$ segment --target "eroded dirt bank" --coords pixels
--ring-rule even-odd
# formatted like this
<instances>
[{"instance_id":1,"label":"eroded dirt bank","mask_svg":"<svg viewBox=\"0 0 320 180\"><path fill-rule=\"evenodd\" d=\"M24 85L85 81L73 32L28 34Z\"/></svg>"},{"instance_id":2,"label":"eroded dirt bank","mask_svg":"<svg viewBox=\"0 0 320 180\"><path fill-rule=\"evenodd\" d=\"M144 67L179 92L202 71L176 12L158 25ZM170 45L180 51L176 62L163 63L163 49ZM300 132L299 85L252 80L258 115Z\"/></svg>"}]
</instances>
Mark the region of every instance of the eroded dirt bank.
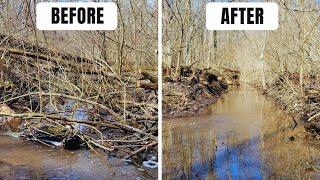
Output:
<instances>
[{"instance_id":1,"label":"eroded dirt bank","mask_svg":"<svg viewBox=\"0 0 320 180\"><path fill-rule=\"evenodd\" d=\"M305 138L306 134L302 126L296 126L292 117L285 112L270 98L265 97L253 87L240 86L239 88L233 88L222 96L218 101L208 108L205 113L190 117L176 118L164 121L164 139L163 143L164 147L164 156L163 160L164 164L164 179L270 179L281 179L285 178L294 179L316 179L320 177L320 154L319 147L315 146L310 146L308 142Z\"/></svg>"},{"instance_id":2,"label":"eroded dirt bank","mask_svg":"<svg viewBox=\"0 0 320 180\"><path fill-rule=\"evenodd\" d=\"M189 69L186 67L182 67L180 71L180 76L177 78L173 78L169 76L164 76L163 91L164 92L163 107L164 117L167 118L188 116L195 115L210 105L217 101L220 96L227 91L229 86L239 86L239 72L233 70L225 69L220 73L216 71L211 70Z\"/></svg>"}]
</instances>

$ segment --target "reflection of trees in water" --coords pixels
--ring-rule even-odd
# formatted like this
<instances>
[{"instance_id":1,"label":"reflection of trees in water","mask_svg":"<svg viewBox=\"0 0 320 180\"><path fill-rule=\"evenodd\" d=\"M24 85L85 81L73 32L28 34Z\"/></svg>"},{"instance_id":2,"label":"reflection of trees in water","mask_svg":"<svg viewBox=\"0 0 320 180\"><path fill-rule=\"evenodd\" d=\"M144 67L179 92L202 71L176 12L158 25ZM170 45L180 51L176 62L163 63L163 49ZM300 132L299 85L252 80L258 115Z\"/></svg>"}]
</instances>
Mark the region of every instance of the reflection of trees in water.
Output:
<instances>
[{"instance_id":1,"label":"reflection of trees in water","mask_svg":"<svg viewBox=\"0 0 320 180\"><path fill-rule=\"evenodd\" d=\"M264 176L268 178L278 178L303 179L320 179L320 174L313 176L312 173L306 171L310 166L309 164L315 161L319 161L320 153L319 149L315 147L306 145L301 139L296 139L292 142L287 139L292 135L289 131L283 131L282 129L277 132L279 133L274 133L267 135L263 138L264 146L262 151L265 171L264 172Z\"/></svg>"},{"instance_id":2,"label":"reflection of trees in water","mask_svg":"<svg viewBox=\"0 0 320 180\"><path fill-rule=\"evenodd\" d=\"M215 135L209 126L203 127L198 130L192 129L189 130L185 128L181 127L172 129L166 133L168 136L164 138L164 160L163 158L165 179L196 179L206 177L212 172L214 158L215 146Z\"/></svg>"},{"instance_id":3,"label":"reflection of trees in water","mask_svg":"<svg viewBox=\"0 0 320 180\"><path fill-rule=\"evenodd\" d=\"M293 178L293 179L297 178L301 179L307 178L308 175L306 174L305 170L307 167L307 162L311 162L318 157L320 157L319 151L311 147L304 146L298 142L285 142L284 139L286 137L284 133L281 133L275 136L271 136L264 138L264 146L262 151L265 168L264 176L269 178L280 177Z\"/></svg>"},{"instance_id":4,"label":"reflection of trees in water","mask_svg":"<svg viewBox=\"0 0 320 180\"><path fill-rule=\"evenodd\" d=\"M320 160L320 151L314 147L308 146L302 143L302 139L298 137L296 132L291 130L292 122L291 118L278 107L273 102L254 91L246 90L247 91L237 90L231 92L212 106L214 113L213 120L208 120L199 118L194 118L193 124L183 122L180 124L168 125L171 129L163 132L166 136L164 139L164 167L165 179L259 179L320 179L320 177L311 176L311 173L306 174L306 169L310 169L310 164L315 161ZM292 135L296 137L294 141L289 141L288 138Z\"/></svg>"},{"instance_id":5,"label":"reflection of trees in water","mask_svg":"<svg viewBox=\"0 0 320 180\"><path fill-rule=\"evenodd\" d=\"M240 135L238 131L233 131L225 132L221 131L217 133L217 144L218 146L215 157L215 167L216 179L260 179L262 178L261 168L260 147L260 142L261 140L259 136L254 136L250 131Z\"/></svg>"},{"instance_id":6,"label":"reflection of trees in water","mask_svg":"<svg viewBox=\"0 0 320 180\"><path fill-rule=\"evenodd\" d=\"M307 145L303 143L303 139L298 137L299 129L292 130L293 124L292 118L279 109L272 101L261 101L262 106L264 106L261 112L262 126L261 124L262 144L262 148L261 152L263 161L264 177L268 179L278 178L295 179L319 179L320 177L315 177L310 174L306 173L305 169L308 167L307 163L319 159L320 155L320 151L313 147ZM287 139L292 136L295 136L295 140L291 142Z\"/></svg>"}]
</instances>

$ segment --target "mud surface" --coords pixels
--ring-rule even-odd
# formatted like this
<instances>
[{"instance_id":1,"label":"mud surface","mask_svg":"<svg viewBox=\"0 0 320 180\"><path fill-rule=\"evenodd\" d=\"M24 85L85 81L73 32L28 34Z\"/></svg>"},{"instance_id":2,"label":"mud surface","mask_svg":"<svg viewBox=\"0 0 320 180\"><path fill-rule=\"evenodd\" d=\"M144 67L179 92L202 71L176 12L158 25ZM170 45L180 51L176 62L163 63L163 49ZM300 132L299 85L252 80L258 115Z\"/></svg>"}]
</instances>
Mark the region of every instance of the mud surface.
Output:
<instances>
[{"instance_id":1,"label":"mud surface","mask_svg":"<svg viewBox=\"0 0 320 180\"><path fill-rule=\"evenodd\" d=\"M180 82L175 81L169 82L165 82L163 85L163 90L164 94L163 105L164 117L181 117L195 115L213 103L216 102L219 97L227 90L228 86L225 82L221 81L216 81L209 84L197 83L185 79Z\"/></svg>"},{"instance_id":2,"label":"mud surface","mask_svg":"<svg viewBox=\"0 0 320 180\"><path fill-rule=\"evenodd\" d=\"M241 87L243 88L231 90L203 113L196 117L178 118L168 120L164 120L163 131L164 140L163 175L164 179L278 179L320 179L320 152L319 147L310 145L306 141L306 133L303 127L299 126L295 127L294 120L280 109L272 100L267 98L250 87Z\"/></svg>"},{"instance_id":3,"label":"mud surface","mask_svg":"<svg viewBox=\"0 0 320 180\"><path fill-rule=\"evenodd\" d=\"M71 151L51 148L34 142L34 143L21 140L13 139L2 134L0 137L0 179L131 179L153 179L157 177L157 170L152 170L139 165L135 165L129 162L125 162L121 159L103 154L96 154L90 151L86 150Z\"/></svg>"}]
</instances>

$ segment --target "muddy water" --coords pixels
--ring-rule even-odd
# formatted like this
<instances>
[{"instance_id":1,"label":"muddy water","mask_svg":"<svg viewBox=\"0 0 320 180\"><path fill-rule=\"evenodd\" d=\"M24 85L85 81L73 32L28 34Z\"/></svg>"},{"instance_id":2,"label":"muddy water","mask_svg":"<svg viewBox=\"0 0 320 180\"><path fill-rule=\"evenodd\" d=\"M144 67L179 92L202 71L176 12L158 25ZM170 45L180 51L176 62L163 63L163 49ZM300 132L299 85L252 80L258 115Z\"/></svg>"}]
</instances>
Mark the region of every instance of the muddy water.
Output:
<instances>
[{"instance_id":1,"label":"muddy water","mask_svg":"<svg viewBox=\"0 0 320 180\"><path fill-rule=\"evenodd\" d=\"M5 136L0 136L0 179L131 179L135 180L138 179L153 179L156 175L157 172L150 171L146 169L129 164L120 159L104 155L98 155L86 150L70 151L66 150L54 149L39 144L15 139Z\"/></svg>"},{"instance_id":2,"label":"muddy water","mask_svg":"<svg viewBox=\"0 0 320 180\"><path fill-rule=\"evenodd\" d=\"M205 112L196 117L165 120L163 126L164 130L163 135L164 142L163 159L163 174L164 179L320 179L320 148L308 146L303 138L304 133L302 128L298 127L294 128L294 124L291 117L288 116L278 108L272 100L266 98L252 88L248 87L243 87L231 90Z\"/></svg>"}]
</instances>

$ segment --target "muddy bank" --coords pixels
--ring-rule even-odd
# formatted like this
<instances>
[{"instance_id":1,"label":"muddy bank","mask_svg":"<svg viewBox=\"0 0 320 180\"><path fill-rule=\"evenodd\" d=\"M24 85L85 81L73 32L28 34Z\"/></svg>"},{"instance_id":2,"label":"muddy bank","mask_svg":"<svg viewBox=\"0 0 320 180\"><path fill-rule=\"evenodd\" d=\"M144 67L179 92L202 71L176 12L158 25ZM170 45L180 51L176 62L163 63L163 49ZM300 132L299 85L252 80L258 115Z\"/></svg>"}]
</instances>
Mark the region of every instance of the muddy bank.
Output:
<instances>
[{"instance_id":1,"label":"muddy bank","mask_svg":"<svg viewBox=\"0 0 320 180\"><path fill-rule=\"evenodd\" d=\"M183 80L179 82L168 82L163 84L163 89L166 94L164 100L163 109L165 117L176 117L195 114L202 109L215 102L219 98L222 93L226 91L228 86L224 83L219 81L214 84L211 88L201 84L194 84L187 80Z\"/></svg>"},{"instance_id":2,"label":"muddy bank","mask_svg":"<svg viewBox=\"0 0 320 180\"><path fill-rule=\"evenodd\" d=\"M163 103L163 107L164 117L178 117L195 115L206 108L208 106L217 101L217 100L222 94L228 90L228 87L233 85L238 86L239 84L238 79L239 75L238 71L229 70L225 69L221 74L216 71L208 70L190 69L183 67L180 71L180 76L177 78L173 78L169 76L164 77L163 90L164 94Z\"/></svg>"},{"instance_id":3,"label":"muddy bank","mask_svg":"<svg viewBox=\"0 0 320 180\"><path fill-rule=\"evenodd\" d=\"M303 82L305 82L302 89L299 83L299 79L296 74L291 74L286 78L280 77L275 81L267 85L267 89L263 93L271 97L276 100L277 104L280 104L283 109L294 118L294 120L297 125L301 124L309 134L306 138L313 140L320 140L320 98L319 83L316 77L310 77ZM320 144L319 141L310 141L310 143Z\"/></svg>"}]
</instances>

